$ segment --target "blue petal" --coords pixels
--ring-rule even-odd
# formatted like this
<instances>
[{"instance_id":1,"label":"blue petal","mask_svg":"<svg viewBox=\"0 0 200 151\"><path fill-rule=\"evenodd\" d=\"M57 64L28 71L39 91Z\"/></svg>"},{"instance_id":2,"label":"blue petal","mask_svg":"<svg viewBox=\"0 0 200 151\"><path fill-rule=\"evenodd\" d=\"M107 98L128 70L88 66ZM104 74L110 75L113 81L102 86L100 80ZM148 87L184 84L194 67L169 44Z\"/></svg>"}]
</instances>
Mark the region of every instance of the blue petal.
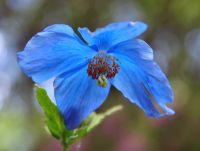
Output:
<instances>
[{"instance_id":1,"label":"blue petal","mask_svg":"<svg viewBox=\"0 0 200 151\"><path fill-rule=\"evenodd\" d=\"M46 80L59 75L64 72L71 72L77 70L88 63L88 59L92 57L96 53L94 51L83 43L80 42L77 37L78 37L69 26L65 25L54 25L48 27L41 32L35 35L27 44L24 51L18 53L18 61L23 71L37 83L41 83Z\"/></svg>"},{"instance_id":2,"label":"blue petal","mask_svg":"<svg viewBox=\"0 0 200 151\"><path fill-rule=\"evenodd\" d=\"M83 42L77 35L69 25L61 24L53 24L55 25L51 25L45 28L43 31L52 32L63 34L65 34L72 37L76 39L81 43L83 44Z\"/></svg>"},{"instance_id":3,"label":"blue petal","mask_svg":"<svg viewBox=\"0 0 200 151\"><path fill-rule=\"evenodd\" d=\"M83 38L88 44L89 45L91 46L94 45L93 42L93 33L86 27L80 28L79 26L78 30Z\"/></svg>"},{"instance_id":4,"label":"blue petal","mask_svg":"<svg viewBox=\"0 0 200 151\"><path fill-rule=\"evenodd\" d=\"M64 118L65 123L68 129L73 130L71 129L77 128L82 121L96 109L102 104L107 97L108 94L110 89L110 84L105 88L104 88L97 86L96 81L91 79L92 78L87 75L87 69L88 68L84 67L83 68L75 73L69 77L69 75L66 79L65 74L64 74L60 76L56 79L54 84L55 90L55 96L57 103L57 105L62 114Z\"/></svg>"},{"instance_id":5,"label":"blue petal","mask_svg":"<svg viewBox=\"0 0 200 151\"><path fill-rule=\"evenodd\" d=\"M138 68L133 64L131 64L125 60L121 59L122 58L118 56L118 58L120 61L120 68L119 72L114 78L111 82L118 90L122 92L125 97L129 99L132 103L134 103L144 110L147 116L151 117L152 116L157 117L162 116L156 109L148 96L143 83L143 79L140 77L143 76L143 72L142 74L140 70L136 69Z\"/></svg>"},{"instance_id":6,"label":"blue petal","mask_svg":"<svg viewBox=\"0 0 200 151\"><path fill-rule=\"evenodd\" d=\"M173 93L170 85L165 75L157 64L154 62L153 57L153 51L149 45L145 42L144 41L139 39L134 39L136 40L131 40L120 43L119 44L112 47L108 52L111 53L124 56L128 60L135 64L148 76L147 80L150 81L152 86L151 87L149 82L149 89L151 89L153 94L157 101L158 100L162 100L164 96L166 101L167 99L167 102L172 102L173 100Z\"/></svg>"},{"instance_id":7,"label":"blue petal","mask_svg":"<svg viewBox=\"0 0 200 151\"><path fill-rule=\"evenodd\" d=\"M138 40L134 41L129 41L123 42L110 49L110 51L113 55L119 59L120 67L119 73L116 76L113 81L113 85L121 91L125 96L138 105L145 111L147 115L151 115L155 117L161 116L164 114L158 114L158 111L153 106L148 97L144 98L147 89L152 95L159 106L164 110L165 114L170 114L168 115L174 114L174 111L167 107L165 103L171 103L173 100L173 93L170 85L165 75L161 70L157 64L152 60L152 50L144 41ZM146 99L147 106L142 105L142 102L145 102Z\"/></svg>"},{"instance_id":8,"label":"blue petal","mask_svg":"<svg viewBox=\"0 0 200 151\"><path fill-rule=\"evenodd\" d=\"M108 50L108 53L115 53L125 55L129 57L134 60L138 59L141 60L153 60L153 51L151 47L144 41L139 39L130 39L132 40L128 40L120 43L116 45L115 45Z\"/></svg>"},{"instance_id":9,"label":"blue petal","mask_svg":"<svg viewBox=\"0 0 200 151\"><path fill-rule=\"evenodd\" d=\"M45 28L43 31L52 32L58 33L65 34L72 37L75 37L76 35L71 27L67 25L63 24L53 24L55 25L51 25Z\"/></svg>"},{"instance_id":10,"label":"blue petal","mask_svg":"<svg viewBox=\"0 0 200 151\"><path fill-rule=\"evenodd\" d=\"M147 25L141 22L120 22L116 23L113 23L106 26L107 27L97 29L94 33L90 32L87 28L80 28L78 29L82 36L88 43L90 45L96 45L99 49L100 50L106 50L110 48L112 46L120 42L135 38L136 37L143 33L147 28Z\"/></svg>"}]
</instances>

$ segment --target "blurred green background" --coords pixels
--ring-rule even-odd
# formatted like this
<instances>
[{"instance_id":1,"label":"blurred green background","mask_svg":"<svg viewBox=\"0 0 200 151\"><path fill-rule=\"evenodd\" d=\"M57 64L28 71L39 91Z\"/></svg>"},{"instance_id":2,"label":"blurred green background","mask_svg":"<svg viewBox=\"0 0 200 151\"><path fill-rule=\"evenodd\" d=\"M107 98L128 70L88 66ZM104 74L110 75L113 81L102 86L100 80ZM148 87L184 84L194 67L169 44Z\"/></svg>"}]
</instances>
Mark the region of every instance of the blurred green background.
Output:
<instances>
[{"instance_id":1,"label":"blurred green background","mask_svg":"<svg viewBox=\"0 0 200 151\"><path fill-rule=\"evenodd\" d=\"M174 103L170 106L177 112L174 116L157 119L148 119L144 114L141 109L130 103L117 91L113 87L108 99L98 111L102 111L111 106L118 104L122 104L124 109L109 118L82 141L80 151L200 151L200 0L0 0L0 151L56 151L60 150L59 143L48 135L44 129L44 123L43 114L37 102L34 97L33 82L24 75L20 70L16 62L16 52L23 49L28 40L36 33L40 31L47 26L56 23L63 23L71 25L75 29L86 26L93 30L114 21L120 21L129 20L136 21L138 20L146 22L149 26L149 30L141 36L154 48L155 59L167 75L173 87L175 95ZM71 149L71 151L76 151L76 143Z\"/></svg>"}]
</instances>

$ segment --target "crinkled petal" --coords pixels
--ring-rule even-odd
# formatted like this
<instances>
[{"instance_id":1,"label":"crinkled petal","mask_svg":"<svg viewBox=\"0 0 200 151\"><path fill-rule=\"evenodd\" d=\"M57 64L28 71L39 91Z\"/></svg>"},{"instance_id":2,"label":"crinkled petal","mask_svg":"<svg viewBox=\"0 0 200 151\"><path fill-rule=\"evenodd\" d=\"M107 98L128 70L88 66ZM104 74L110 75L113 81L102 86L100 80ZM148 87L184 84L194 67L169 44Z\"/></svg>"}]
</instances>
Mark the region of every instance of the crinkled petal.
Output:
<instances>
[{"instance_id":1,"label":"crinkled petal","mask_svg":"<svg viewBox=\"0 0 200 151\"><path fill-rule=\"evenodd\" d=\"M139 68L141 68L146 76L146 85L145 85L149 90L150 91L157 102L158 104L159 102L166 103L172 103L174 98L173 92L168 80L167 79L167 78L160 68L157 64L156 62L152 61L143 61L139 66Z\"/></svg>"},{"instance_id":2,"label":"crinkled petal","mask_svg":"<svg viewBox=\"0 0 200 151\"><path fill-rule=\"evenodd\" d=\"M143 33L147 28L147 25L141 22L119 22L117 23L113 23L106 26L107 27L97 29L95 32L91 32L86 28L80 28L78 29L82 36L88 43L90 45L95 45L97 46L99 50L106 50L110 48L112 46L123 41L124 41L135 38L136 37Z\"/></svg>"},{"instance_id":3,"label":"crinkled petal","mask_svg":"<svg viewBox=\"0 0 200 151\"><path fill-rule=\"evenodd\" d=\"M136 59L143 60L153 60L153 51L151 47L144 41L139 39L130 39L132 40L128 40L120 43L116 45L115 45L108 50L108 53L115 53L125 55L129 57L134 60Z\"/></svg>"},{"instance_id":4,"label":"crinkled petal","mask_svg":"<svg viewBox=\"0 0 200 151\"><path fill-rule=\"evenodd\" d=\"M92 79L87 74L87 69L85 66L84 68L78 71L69 77L66 78L64 74L60 76L56 79L54 83L55 91L55 96L57 103L57 105L62 114L64 118L65 123L68 129L72 129L77 128L82 121L96 109L104 102L107 97L108 94L110 89L110 84L105 88L104 88L97 86L96 81Z\"/></svg>"},{"instance_id":5,"label":"crinkled petal","mask_svg":"<svg viewBox=\"0 0 200 151\"><path fill-rule=\"evenodd\" d=\"M41 83L46 80L50 79L51 77L55 77L65 72L73 72L77 70L88 63L88 59L92 57L96 53L94 51L82 42L82 44L78 37L69 26L65 25L54 25L46 28L41 32L35 35L27 44L23 51L18 53L18 60L19 64L23 71L37 83Z\"/></svg>"},{"instance_id":6,"label":"crinkled petal","mask_svg":"<svg viewBox=\"0 0 200 151\"><path fill-rule=\"evenodd\" d=\"M59 33L61 34L65 34L74 38L80 42L81 44L85 44L83 42L77 35L69 25L61 24L53 24L55 25L51 25L45 28L44 31L51 32Z\"/></svg>"},{"instance_id":7,"label":"crinkled petal","mask_svg":"<svg viewBox=\"0 0 200 151\"><path fill-rule=\"evenodd\" d=\"M93 42L94 44L93 39L93 33L86 27L80 28L79 26L78 30L81 35L83 38L88 44L89 45L91 46L94 45Z\"/></svg>"},{"instance_id":8,"label":"crinkled petal","mask_svg":"<svg viewBox=\"0 0 200 151\"><path fill-rule=\"evenodd\" d=\"M145 111L147 115L150 115L156 117L162 116L164 114L158 114L158 112L155 108L150 101L149 97L145 98L141 94L149 92L153 96L158 105L162 108L165 113L169 115L174 114L174 111L167 107L166 103L171 103L173 100L173 94L172 89L165 75L158 66L152 59L150 48L147 44L143 42L143 47L140 40L138 46L135 46L137 41L133 41L133 43L129 42L123 42L123 44L118 44L118 46L115 46L115 50L110 51L119 61L120 68L119 72L114 79L112 84L123 93L126 97L139 106ZM146 101L147 106L141 105L142 101ZM135 96L140 95L137 100ZM127 85L129 86L124 86L124 84ZM148 113L151 112L152 114Z\"/></svg>"},{"instance_id":9,"label":"crinkled petal","mask_svg":"<svg viewBox=\"0 0 200 151\"><path fill-rule=\"evenodd\" d=\"M120 68L119 72L114 78L111 82L118 90L122 92L125 97L129 99L132 103L134 103L140 107L146 114L149 117L153 116L154 117L158 117L163 115L161 114L160 114L154 106L149 97L145 89L145 87L143 83L143 79L141 78L142 74L137 68L135 65L131 64L125 60L122 60L120 57Z\"/></svg>"}]
</instances>

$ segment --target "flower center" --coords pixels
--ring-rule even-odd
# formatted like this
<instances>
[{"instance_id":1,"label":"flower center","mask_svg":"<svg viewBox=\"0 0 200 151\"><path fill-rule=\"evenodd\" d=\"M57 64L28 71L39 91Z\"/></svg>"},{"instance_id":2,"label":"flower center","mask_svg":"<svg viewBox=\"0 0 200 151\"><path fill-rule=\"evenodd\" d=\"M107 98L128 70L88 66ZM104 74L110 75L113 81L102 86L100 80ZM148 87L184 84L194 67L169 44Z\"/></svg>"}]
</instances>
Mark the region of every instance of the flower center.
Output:
<instances>
[{"instance_id":1,"label":"flower center","mask_svg":"<svg viewBox=\"0 0 200 151\"><path fill-rule=\"evenodd\" d=\"M97 85L101 86L102 87L106 87L107 85L107 80L108 78L112 78L117 74L119 69L119 65L117 63L117 59L114 57L110 55L108 55L105 51L101 51L91 59L88 65L88 67L87 71L88 75L92 77L92 79L97 79Z\"/></svg>"}]
</instances>

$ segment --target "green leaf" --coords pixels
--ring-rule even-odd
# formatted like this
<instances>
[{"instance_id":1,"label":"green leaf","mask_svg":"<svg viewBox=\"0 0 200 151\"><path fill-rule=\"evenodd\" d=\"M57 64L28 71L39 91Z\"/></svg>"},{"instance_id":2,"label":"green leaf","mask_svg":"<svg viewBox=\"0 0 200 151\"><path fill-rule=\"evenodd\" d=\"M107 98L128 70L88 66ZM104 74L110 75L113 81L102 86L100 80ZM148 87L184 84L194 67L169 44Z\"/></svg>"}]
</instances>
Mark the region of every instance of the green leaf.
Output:
<instances>
[{"instance_id":1,"label":"green leaf","mask_svg":"<svg viewBox=\"0 0 200 151\"><path fill-rule=\"evenodd\" d=\"M46 124L50 133L55 137L57 138L61 138L64 132L66 133L68 132L65 127L62 116L61 116L59 111L58 109L52 102L49 98L45 90L41 88L38 86L36 86L36 97L45 114L45 118Z\"/></svg>"}]
</instances>

